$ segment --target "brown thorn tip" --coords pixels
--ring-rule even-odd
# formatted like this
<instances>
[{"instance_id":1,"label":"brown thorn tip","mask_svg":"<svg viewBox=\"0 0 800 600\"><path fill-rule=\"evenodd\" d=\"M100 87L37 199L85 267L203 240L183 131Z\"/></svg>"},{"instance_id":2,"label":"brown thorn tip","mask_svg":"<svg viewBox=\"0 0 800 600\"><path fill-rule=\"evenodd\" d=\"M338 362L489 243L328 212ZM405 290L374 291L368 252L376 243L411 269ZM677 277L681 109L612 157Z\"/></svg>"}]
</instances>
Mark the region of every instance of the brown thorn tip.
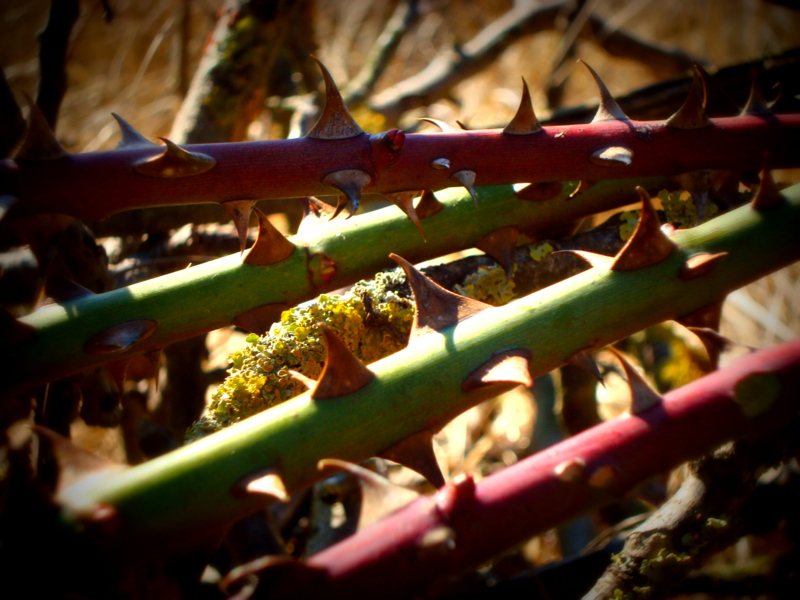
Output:
<instances>
[{"instance_id":1,"label":"brown thorn tip","mask_svg":"<svg viewBox=\"0 0 800 600\"><path fill-rule=\"evenodd\" d=\"M155 321L146 319L137 319L120 323L112 326L97 334L85 344L84 349L88 354L111 354L124 352L129 350L137 344L150 337L154 332L159 324Z\"/></svg>"},{"instance_id":2,"label":"brown thorn tip","mask_svg":"<svg viewBox=\"0 0 800 600\"><path fill-rule=\"evenodd\" d=\"M686 99L683 104L676 113L671 116L664 124L668 127L687 130L698 129L711 125L711 122L706 112L708 93L705 75L701 68L695 62L693 73L693 79Z\"/></svg>"},{"instance_id":3,"label":"brown thorn tip","mask_svg":"<svg viewBox=\"0 0 800 600\"><path fill-rule=\"evenodd\" d=\"M117 114L112 112L112 115L119 125L121 135L121 139L116 148L124 150L136 148L154 147L157 145L149 140L134 128L130 124Z\"/></svg>"},{"instance_id":4,"label":"brown thorn tip","mask_svg":"<svg viewBox=\"0 0 800 600\"><path fill-rule=\"evenodd\" d=\"M579 61L587 68L594 79L599 90L600 98L598 109L596 114L591 123L602 121L611 120L621 120L625 121L629 120L609 91L604 83L595 70L585 62L579 59Z\"/></svg>"},{"instance_id":5,"label":"brown thorn tip","mask_svg":"<svg viewBox=\"0 0 800 600\"><path fill-rule=\"evenodd\" d=\"M516 227L504 227L494 231L485 236L475 243L475 247L479 249L497 261L503 268L509 280L512 275L515 259L516 243L521 233Z\"/></svg>"},{"instance_id":6,"label":"brown thorn tip","mask_svg":"<svg viewBox=\"0 0 800 600\"><path fill-rule=\"evenodd\" d=\"M322 183L341 192L346 197L350 204L349 216L353 216L359 208L362 190L371 182L371 178L369 174L364 171L356 169L345 169L330 173L323 178ZM345 204L340 201L331 219L335 218L341 211Z\"/></svg>"},{"instance_id":7,"label":"brown thorn tip","mask_svg":"<svg viewBox=\"0 0 800 600\"><path fill-rule=\"evenodd\" d=\"M424 189L415 210L419 219L424 219L433 215L441 211L445 207L436 197L432 190L428 189Z\"/></svg>"},{"instance_id":8,"label":"brown thorn tip","mask_svg":"<svg viewBox=\"0 0 800 600\"><path fill-rule=\"evenodd\" d=\"M762 210L777 206L785 202L785 198L778 189L773 178L771 173L766 165L768 159L765 157L763 166L760 176L760 184L757 192L751 204L752 208L756 210Z\"/></svg>"},{"instance_id":9,"label":"brown thorn tip","mask_svg":"<svg viewBox=\"0 0 800 600\"><path fill-rule=\"evenodd\" d=\"M415 298L415 314L410 337L411 342L418 337L435 331L439 331L458 322L459 320L491 306L490 305L456 294L445 289L426 277L406 260L395 254L390 254L390 258L399 264L403 269L411 287Z\"/></svg>"},{"instance_id":10,"label":"brown thorn tip","mask_svg":"<svg viewBox=\"0 0 800 600\"><path fill-rule=\"evenodd\" d=\"M433 446L433 432L429 430L423 430L407 437L400 442L379 453L378 456L393 461L413 470L421 475L435 487L440 489L445 483L444 476L436 459Z\"/></svg>"},{"instance_id":11,"label":"brown thorn tip","mask_svg":"<svg viewBox=\"0 0 800 600\"><path fill-rule=\"evenodd\" d=\"M333 79L326 67L316 57L312 57L318 64L324 78L326 91L325 102L322 112L317 122L305 137L327 140L334 139L345 139L355 137L364 133L349 112Z\"/></svg>"},{"instance_id":12,"label":"brown thorn tip","mask_svg":"<svg viewBox=\"0 0 800 600\"><path fill-rule=\"evenodd\" d=\"M170 179L195 176L208 171L216 165L216 160L211 156L197 152L191 152L182 148L167 138L159 137L165 144L164 152L156 156L143 159L134 164L133 168L139 174L151 177Z\"/></svg>"},{"instance_id":13,"label":"brown thorn tip","mask_svg":"<svg viewBox=\"0 0 800 600\"><path fill-rule=\"evenodd\" d=\"M360 389L373 380L375 374L357 359L331 328L320 322L319 327L323 335L327 349L325 363L320 378L311 394L311 398L315 400L321 400L345 395Z\"/></svg>"},{"instance_id":14,"label":"brown thorn tip","mask_svg":"<svg viewBox=\"0 0 800 600\"><path fill-rule=\"evenodd\" d=\"M455 133L460 131L446 122L438 119L426 117L421 117L416 120L429 123L435 126L440 129L440 131L447 133Z\"/></svg>"},{"instance_id":15,"label":"brown thorn tip","mask_svg":"<svg viewBox=\"0 0 800 600\"><path fill-rule=\"evenodd\" d=\"M477 207L478 200L476 191L474 188L476 177L476 172L469 170L461 170L451 175L450 179L462 185L468 192L472 198L475 205Z\"/></svg>"},{"instance_id":16,"label":"brown thorn tip","mask_svg":"<svg viewBox=\"0 0 800 600\"><path fill-rule=\"evenodd\" d=\"M234 200L221 203L224 208L231 218L236 228L239 240L240 248L240 254L243 254L247 244L247 235L249 222L253 207L255 206L255 201L251 200Z\"/></svg>"},{"instance_id":17,"label":"brown thorn tip","mask_svg":"<svg viewBox=\"0 0 800 600\"><path fill-rule=\"evenodd\" d=\"M53 131L38 106L28 95L23 93L30 109L26 136L15 157L16 160L44 161L59 159L68 156L67 152L58 141Z\"/></svg>"},{"instance_id":18,"label":"brown thorn tip","mask_svg":"<svg viewBox=\"0 0 800 600\"><path fill-rule=\"evenodd\" d=\"M666 259L672 254L676 247L661 229L659 220L649 195L643 187L636 186L642 201L642 213L637 227L632 236L614 259L611 270L616 271L629 271L636 270L659 263Z\"/></svg>"},{"instance_id":19,"label":"brown thorn tip","mask_svg":"<svg viewBox=\"0 0 800 600\"><path fill-rule=\"evenodd\" d=\"M303 205L303 218L298 228L298 233L304 233L309 229L326 221L332 219L335 212L335 208L324 202L314 197L300 198Z\"/></svg>"},{"instance_id":20,"label":"brown thorn tip","mask_svg":"<svg viewBox=\"0 0 800 600\"><path fill-rule=\"evenodd\" d=\"M528 368L532 354L527 348L515 348L497 354L486 361L468 375L462 383L461 387L463 392L469 392L493 385L502 385L504 389L508 390L521 384L529 388L534 384Z\"/></svg>"},{"instance_id":21,"label":"brown thorn tip","mask_svg":"<svg viewBox=\"0 0 800 600\"><path fill-rule=\"evenodd\" d=\"M751 85L749 95L746 104L741 113L741 116L748 115L768 115L772 114L767 102L763 95L759 82L759 69L754 63L751 67Z\"/></svg>"},{"instance_id":22,"label":"brown thorn tip","mask_svg":"<svg viewBox=\"0 0 800 600\"><path fill-rule=\"evenodd\" d=\"M503 133L514 135L524 135L536 133L542 131L543 129L535 114L529 89L524 77L522 79L522 94L519 107L514 117L508 125L503 129Z\"/></svg>"},{"instance_id":23,"label":"brown thorn tip","mask_svg":"<svg viewBox=\"0 0 800 600\"><path fill-rule=\"evenodd\" d=\"M567 254L576 256L584 260L590 264L592 268L603 266L613 259L613 257L608 256L588 251L566 249L552 252L553 255L567 255Z\"/></svg>"},{"instance_id":24,"label":"brown thorn tip","mask_svg":"<svg viewBox=\"0 0 800 600\"><path fill-rule=\"evenodd\" d=\"M413 204L414 199L417 193L416 191L407 191L403 192L391 193L384 194L388 199L401 209L408 218L415 226L418 230L424 242L428 242L427 241L422 225Z\"/></svg>"},{"instance_id":25,"label":"brown thorn tip","mask_svg":"<svg viewBox=\"0 0 800 600\"><path fill-rule=\"evenodd\" d=\"M262 335L267 331L272 324L280 320L282 313L290 308L290 305L286 303L268 303L244 311L235 316L230 323L251 333Z\"/></svg>"},{"instance_id":26,"label":"brown thorn tip","mask_svg":"<svg viewBox=\"0 0 800 600\"><path fill-rule=\"evenodd\" d=\"M259 229L257 238L254 244L244 255L243 263L255 266L263 266L278 263L292 255L297 247L275 228L264 213L255 207L254 210L259 220Z\"/></svg>"},{"instance_id":27,"label":"brown thorn tip","mask_svg":"<svg viewBox=\"0 0 800 600\"><path fill-rule=\"evenodd\" d=\"M289 501L290 497L283 479L276 469L270 468L253 474L244 478L238 483L234 485L233 492L234 496L239 497L250 494L255 494L269 496L285 503Z\"/></svg>"},{"instance_id":28,"label":"brown thorn tip","mask_svg":"<svg viewBox=\"0 0 800 600\"><path fill-rule=\"evenodd\" d=\"M578 367L586 371L592 375L605 387L605 383L596 361L595 361L590 350L581 350L570 357L566 362L571 365Z\"/></svg>"},{"instance_id":29,"label":"brown thorn tip","mask_svg":"<svg viewBox=\"0 0 800 600\"><path fill-rule=\"evenodd\" d=\"M622 365L626 375L632 398L631 411L632 414L639 414L661 402L662 398L646 381L622 354L612 346L609 346L610 351L615 355Z\"/></svg>"}]
</instances>

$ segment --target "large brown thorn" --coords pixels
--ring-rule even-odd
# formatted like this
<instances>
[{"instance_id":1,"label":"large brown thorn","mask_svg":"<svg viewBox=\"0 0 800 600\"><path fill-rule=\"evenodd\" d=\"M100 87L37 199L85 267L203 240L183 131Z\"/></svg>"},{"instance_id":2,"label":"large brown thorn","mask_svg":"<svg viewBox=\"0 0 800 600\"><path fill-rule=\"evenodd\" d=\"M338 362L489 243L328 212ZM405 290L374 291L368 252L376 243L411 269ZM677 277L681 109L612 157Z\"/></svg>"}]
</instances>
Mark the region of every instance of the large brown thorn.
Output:
<instances>
[{"instance_id":1,"label":"large brown thorn","mask_svg":"<svg viewBox=\"0 0 800 600\"><path fill-rule=\"evenodd\" d=\"M363 387L373 380L374 374L353 355L347 347L331 328L320 322L319 327L324 336L327 352L324 366L320 377L311 393L311 399L320 400L346 395Z\"/></svg>"},{"instance_id":2,"label":"large brown thorn","mask_svg":"<svg viewBox=\"0 0 800 600\"><path fill-rule=\"evenodd\" d=\"M706 80L707 74L699 65L694 63L693 78L688 95L680 109L666 121L666 127L688 130L703 128L712 124L706 112L708 93Z\"/></svg>"},{"instance_id":3,"label":"large brown thorn","mask_svg":"<svg viewBox=\"0 0 800 600\"><path fill-rule=\"evenodd\" d=\"M361 135L363 131L350 114L333 79L325 66L317 59L313 57L318 64L324 78L326 91L325 102L322 113L317 122L305 137L328 140L335 139L345 139Z\"/></svg>"},{"instance_id":4,"label":"large brown thorn","mask_svg":"<svg viewBox=\"0 0 800 600\"><path fill-rule=\"evenodd\" d=\"M529 365L532 354L527 348L514 348L494 355L470 373L462 383L461 387L463 392L469 392L490 386L498 386L498 391L509 390L521 384L529 389L533 384L529 369Z\"/></svg>"},{"instance_id":5,"label":"large brown thorn","mask_svg":"<svg viewBox=\"0 0 800 600\"><path fill-rule=\"evenodd\" d=\"M140 160L132 166L137 173L150 177L169 179L189 177L201 174L213 168L216 164L216 160L211 156L197 152L191 152L182 148L167 138L161 137L165 145L164 152L157 156Z\"/></svg>"},{"instance_id":6,"label":"large brown thorn","mask_svg":"<svg viewBox=\"0 0 800 600\"><path fill-rule=\"evenodd\" d=\"M255 206L255 201L251 200L233 200L224 202L221 204L231 218L236 228L239 240L240 248L240 253L244 253L247 243L248 226L253 207Z\"/></svg>"},{"instance_id":7,"label":"large brown thorn","mask_svg":"<svg viewBox=\"0 0 800 600\"><path fill-rule=\"evenodd\" d=\"M661 402L661 397L639 373L621 353L611 346L608 347L622 365L625 372L632 399L631 404L631 414L639 414Z\"/></svg>"},{"instance_id":8,"label":"large brown thorn","mask_svg":"<svg viewBox=\"0 0 800 600\"><path fill-rule=\"evenodd\" d=\"M643 187L637 186L642 202L642 210L640 220L634 233L612 263L611 270L616 271L629 271L636 270L659 263L668 258L675 251L676 246L664 233L660 228L659 220L649 195Z\"/></svg>"},{"instance_id":9,"label":"large brown thorn","mask_svg":"<svg viewBox=\"0 0 800 600\"><path fill-rule=\"evenodd\" d=\"M59 159L69 155L58 141L54 133L38 106L28 95L23 94L30 108L26 137L15 157L16 160L29 161L43 161Z\"/></svg>"},{"instance_id":10,"label":"large brown thorn","mask_svg":"<svg viewBox=\"0 0 800 600\"><path fill-rule=\"evenodd\" d=\"M602 80L594 69L581 59L578 60L587 68L594 79L600 93L600 97L598 109L592 121L595 122L610 120L630 120L617 103Z\"/></svg>"},{"instance_id":11,"label":"large brown thorn","mask_svg":"<svg viewBox=\"0 0 800 600\"><path fill-rule=\"evenodd\" d=\"M534 110L531 97L527 83L523 76L522 81L522 94L519 107L514 117L503 130L504 133L515 135L526 135L536 133L542 131L543 129L536 116Z\"/></svg>"},{"instance_id":12,"label":"large brown thorn","mask_svg":"<svg viewBox=\"0 0 800 600\"><path fill-rule=\"evenodd\" d=\"M458 295L443 288L425 276L406 260L395 254L389 254L391 258L403 268L415 297L415 315L410 336L411 341L421 336L432 332L441 330L456 323L463 318L490 307L490 305Z\"/></svg>"},{"instance_id":13,"label":"large brown thorn","mask_svg":"<svg viewBox=\"0 0 800 600\"><path fill-rule=\"evenodd\" d=\"M244 256L243 263L255 266L263 266L277 263L287 258L294 253L296 246L279 232L264 213L255 207L254 211L259 218L259 229L256 241Z\"/></svg>"},{"instance_id":14,"label":"large brown thorn","mask_svg":"<svg viewBox=\"0 0 800 600\"><path fill-rule=\"evenodd\" d=\"M157 145L145 137L120 116L112 112L111 114L118 123L121 135L121 139L116 148L117 149L125 150L129 149L154 147Z\"/></svg>"},{"instance_id":15,"label":"large brown thorn","mask_svg":"<svg viewBox=\"0 0 800 600\"><path fill-rule=\"evenodd\" d=\"M433 430L423 430L409 436L400 442L379 453L380 457L393 461L413 470L421 475L435 487L440 489L446 482L436 459L433 447Z\"/></svg>"},{"instance_id":16,"label":"large brown thorn","mask_svg":"<svg viewBox=\"0 0 800 600\"><path fill-rule=\"evenodd\" d=\"M364 171L356 169L345 169L330 173L323 178L322 183L341 192L347 198L343 203L341 198L331 218L335 218L349 201L350 206L348 218L354 215L357 211L360 205L361 195L362 191L371 181L371 176Z\"/></svg>"}]
</instances>

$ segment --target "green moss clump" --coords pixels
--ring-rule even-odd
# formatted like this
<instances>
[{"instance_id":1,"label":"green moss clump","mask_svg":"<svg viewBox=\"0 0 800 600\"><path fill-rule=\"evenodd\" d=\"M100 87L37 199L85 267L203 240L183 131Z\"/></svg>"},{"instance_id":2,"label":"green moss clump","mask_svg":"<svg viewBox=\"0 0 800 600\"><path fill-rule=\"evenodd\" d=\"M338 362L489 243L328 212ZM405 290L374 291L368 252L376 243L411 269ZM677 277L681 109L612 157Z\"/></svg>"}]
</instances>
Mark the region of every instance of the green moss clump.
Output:
<instances>
[{"instance_id":1,"label":"green moss clump","mask_svg":"<svg viewBox=\"0 0 800 600\"><path fill-rule=\"evenodd\" d=\"M284 311L279 322L274 324L264 336L249 335L246 339L247 345L230 356L229 376L215 392L206 413L187 433L186 441L192 441L289 399L305 391L305 387L293 378L289 371L294 370L314 379L318 378L324 364L326 351L318 328L320 322L327 323L362 362L369 363L394 353L406 345L415 309L402 271L379 273L373 280L360 282L344 295L321 295L316 301Z\"/></svg>"},{"instance_id":2,"label":"green moss clump","mask_svg":"<svg viewBox=\"0 0 800 600\"><path fill-rule=\"evenodd\" d=\"M658 588L658 584L682 579L688 571L692 568L693 564L692 557L685 553L677 554L662 548L655 557L643 560L639 569L639 573Z\"/></svg>"}]
</instances>

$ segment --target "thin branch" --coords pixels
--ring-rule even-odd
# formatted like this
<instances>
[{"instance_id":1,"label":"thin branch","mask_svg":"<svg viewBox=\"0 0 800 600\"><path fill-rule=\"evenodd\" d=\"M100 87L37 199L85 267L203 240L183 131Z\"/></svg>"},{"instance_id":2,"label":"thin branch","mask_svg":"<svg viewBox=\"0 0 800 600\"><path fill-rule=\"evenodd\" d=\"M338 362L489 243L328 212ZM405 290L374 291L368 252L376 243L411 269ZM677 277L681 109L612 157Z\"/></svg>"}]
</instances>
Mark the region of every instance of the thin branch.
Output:
<instances>
[{"instance_id":1,"label":"thin branch","mask_svg":"<svg viewBox=\"0 0 800 600\"><path fill-rule=\"evenodd\" d=\"M36 101L51 128L55 130L59 109L67 87L66 64L67 52L70 35L72 28L80 13L79 0L51 0L51 6L48 21L46 26L39 36L40 46L39 58L40 62L40 77L39 88Z\"/></svg>"}]
</instances>

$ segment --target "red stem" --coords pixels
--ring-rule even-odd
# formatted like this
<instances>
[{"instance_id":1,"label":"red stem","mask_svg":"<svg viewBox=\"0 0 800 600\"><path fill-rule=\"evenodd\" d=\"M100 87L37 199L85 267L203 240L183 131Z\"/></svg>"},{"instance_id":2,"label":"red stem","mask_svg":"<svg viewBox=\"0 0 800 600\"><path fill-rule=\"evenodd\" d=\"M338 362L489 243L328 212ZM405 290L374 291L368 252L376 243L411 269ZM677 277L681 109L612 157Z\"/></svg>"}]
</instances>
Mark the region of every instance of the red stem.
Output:
<instances>
[{"instance_id":1,"label":"red stem","mask_svg":"<svg viewBox=\"0 0 800 600\"><path fill-rule=\"evenodd\" d=\"M310 597L311 593L329 598L348 597L406 597L438 578L470 569L540 533L591 509L615 500L645 478L707 453L725 441L766 432L787 423L797 411L800 388L800 339L746 356L728 367L665 395L662 403L636 416L626 415L596 426L474 484L471 479L449 483L433 496L420 498L397 513L369 527L354 536L311 557L302 568L280 580L274 597ZM422 550L424 534L441 527L451 528L456 535L453 549ZM763 415L748 418L733 396L738 384L741 398L752 401L774 395L775 401ZM556 477L556 467L576 458L585 462L585 476L566 482ZM593 475L602 482L604 473L610 482L606 487L587 484ZM748 394L742 394L746 378Z\"/></svg>"},{"instance_id":2,"label":"red stem","mask_svg":"<svg viewBox=\"0 0 800 600\"><path fill-rule=\"evenodd\" d=\"M78 154L51 161L0 162L0 192L18 197L15 214L58 212L85 219L100 219L121 211L150 206L217 202L236 199L272 199L337 193L320 182L328 174L339 169L361 169L371 174L373 180L364 192L387 193L411 189L439 189L456 185L449 177L463 168L477 172L477 185L573 180L592 180L674 175L699 169L760 170L765 152L770 154L772 168L800 167L797 142L800 131L800 115L768 115L716 119L711 126L697 130L682 130L666 127L663 122L607 121L590 124L546 127L543 133L521 136L504 134L499 130L479 130L453 133L409 134L397 156L376 156L376 152L388 152L379 144L373 144L372 156L367 134L344 140L297 139L241 143L192 145L185 148L212 156L218 163L206 173L174 179L154 178L137 173L131 168L136 161L162 153L161 147ZM633 163L628 166L598 166L589 160L590 153L610 145L621 145L633 150ZM436 158L448 158L451 168L440 171L429 166Z\"/></svg>"}]
</instances>

